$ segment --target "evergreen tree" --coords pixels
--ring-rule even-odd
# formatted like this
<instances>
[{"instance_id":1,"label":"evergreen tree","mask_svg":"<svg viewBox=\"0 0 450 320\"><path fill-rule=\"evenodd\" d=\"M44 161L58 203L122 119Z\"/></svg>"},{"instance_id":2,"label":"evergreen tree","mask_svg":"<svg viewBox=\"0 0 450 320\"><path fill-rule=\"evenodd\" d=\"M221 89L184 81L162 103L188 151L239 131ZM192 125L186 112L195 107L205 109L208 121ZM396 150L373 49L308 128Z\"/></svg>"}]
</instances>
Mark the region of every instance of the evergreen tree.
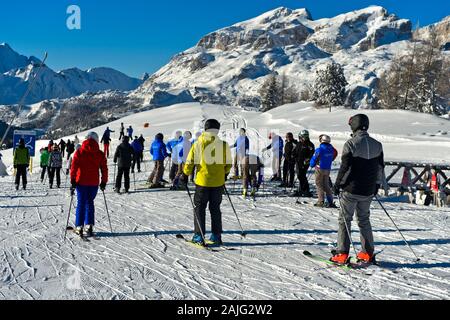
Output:
<instances>
[{"instance_id":1,"label":"evergreen tree","mask_svg":"<svg viewBox=\"0 0 450 320\"><path fill-rule=\"evenodd\" d=\"M280 105L282 99L280 95L280 90L281 92L280 86L275 75L270 75L265 81L262 86L260 90L261 100L261 110L264 112L268 111L277 107Z\"/></svg>"},{"instance_id":2,"label":"evergreen tree","mask_svg":"<svg viewBox=\"0 0 450 320\"><path fill-rule=\"evenodd\" d=\"M348 83L347 83L342 66L339 64L334 62L328 65L327 65L325 69L316 71L316 78L314 83L312 92L313 100L315 100L318 105L330 106L336 106L343 105L345 100L345 88Z\"/></svg>"}]
</instances>

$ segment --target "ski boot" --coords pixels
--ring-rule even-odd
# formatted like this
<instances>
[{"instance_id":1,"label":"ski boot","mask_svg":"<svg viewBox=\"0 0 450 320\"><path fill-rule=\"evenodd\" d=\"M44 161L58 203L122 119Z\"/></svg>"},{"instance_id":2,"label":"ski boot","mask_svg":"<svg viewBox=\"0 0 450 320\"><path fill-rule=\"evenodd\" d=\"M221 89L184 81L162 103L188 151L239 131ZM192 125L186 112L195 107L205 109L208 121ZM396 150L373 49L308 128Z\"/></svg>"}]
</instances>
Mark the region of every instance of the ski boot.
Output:
<instances>
[{"instance_id":1,"label":"ski boot","mask_svg":"<svg viewBox=\"0 0 450 320\"><path fill-rule=\"evenodd\" d=\"M195 244L204 246L205 244L201 234L200 233L196 233L196 235L195 233L191 241L191 242Z\"/></svg>"},{"instance_id":2,"label":"ski boot","mask_svg":"<svg viewBox=\"0 0 450 320\"><path fill-rule=\"evenodd\" d=\"M303 192L303 196L308 198L312 198L313 196L313 194L309 191L305 191L307 192Z\"/></svg>"},{"instance_id":3,"label":"ski boot","mask_svg":"<svg viewBox=\"0 0 450 320\"><path fill-rule=\"evenodd\" d=\"M339 265L344 265L348 263L350 259L350 258L349 254L341 253L342 254L337 253L332 257L331 256L330 261Z\"/></svg>"},{"instance_id":4,"label":"ski boot","mask_svg":"<svg viewBox=\"0 0 450 320\"><path fill-rule=\"evenodd\" d=\"M24 185L23 186L23 190L26 190L26 187L28 186Z\"/></svg>"},{"instance_id":5,"label":"ski boot","mask_svg":"<svg viewBox=\"0 0 450 320\"><path fill-rule=\"evenodd\" d=\"M93 226L91 225L85 225L84 232L85 236L88 237L92 237L93 235Z\"/></svg>"},{"instance_id":6,"label":"ski boot","mask_svg":"<svg viewBox=\"0 0 450 320\"><path fill-rule=\"evenodd\" d=\"M298 191L296 191L291 195L294 197L302 197L303 195L303 193L297 190Z\"/></svg>"},{"instance_id":7,"label":"ski boot","mask_svg":"<svg viewBox=\"0 0 450 320\"><path fill-rule=\"evenodd\" d=\"M256 194L256 188L252 188L251 193L251 197L254 198Z\"/></svg>"},{"instance_id":8,"label":"ski boot","mask_svg":"<svg viewBox=\"0 0 450 320\"><path fill-rule=\"evenodd\" d=\"M357 260L358 262L367 263L375 263L375 255L372 254L372 255L365 252L359 252L357 255Z\"/></svg>"},{"instance_id":9,"label":"ski boot","mask_svg":"<svg viewBox=\"0 0 450 320\"><path fill-rule=\"evenodd\" d=\"M74 229L74 233L79 236L82 237L83 237L83 227L77 227Z\"/></svg>"},{"instance_id":10,"label":"ski boot","mask_svg":"<svg viewBox=\"0 0 450 320\"><path fill-rule=\"evenodd\" d=\"M114 192L118 194L121 194L120 189L121 188L114 188Z\"/></svg>"},{"instance_id":11,"label":"ski boot","mask_svg":"<svg viewBox=\"0 0 450 320\"><path fill-rule=\"evenodd\" d=\"M324 206L327 208L333 208L337 209L338 208L334 202L330 203L328 203Z\"/></svg>"},{"instance_id":12,"label":"ski boot","mask_svg":"<svg viewBox=\"0 0 450 320\"><path fill-rule=\"evenodd\" d=\"M164 185L160 183L154 183L150 185L150 189L153 189L164 188Z\"/></svg>"},{"instance_id":13,"label":"ski boot","mask_svg":"<svg viewBox=\"0 0 450 320\"><path fill-rule=\"evenodd\" d=\"M223 244L222 240L221 239L221 235L213 234L210 237L208 244L210 246L219 246Z\"/></svg>"},{"instance_id":14,"label":"ski boot","mask_svg":"<svg viewBox=\"0 0 450 320\"><path fill-rule=\"evenodd\" d=\"M314 204L314 208L315 207L323 208L325 206L324 203L325 202L318 202Z\"/></svg>"},{"instance_id":15,"label":"ski boot","mask_svg":"<svg viewBox=\"0 0 450 320\"><path fill-rule=\"evenodd\" d=\"M15 186L16 191L20 190L19 189L19 185L17 183Z\"/></svg>"}]
</instances>

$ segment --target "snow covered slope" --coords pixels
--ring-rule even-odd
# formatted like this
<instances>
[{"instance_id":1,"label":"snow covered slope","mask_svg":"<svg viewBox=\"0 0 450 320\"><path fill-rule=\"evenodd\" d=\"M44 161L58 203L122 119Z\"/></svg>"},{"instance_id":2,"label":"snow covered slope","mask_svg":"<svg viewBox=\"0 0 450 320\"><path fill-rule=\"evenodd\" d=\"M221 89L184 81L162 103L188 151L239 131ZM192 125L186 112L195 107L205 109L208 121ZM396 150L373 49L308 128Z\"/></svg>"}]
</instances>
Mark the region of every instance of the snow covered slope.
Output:
<instances>
[{"instance_id":1,"label":"snow covered slope","mask_svg":"<svg viewBox=\"0 0 450 320\"><path fill-rule=\"evenodd\" d=\"M387 201L385 205L422 261L414 263L412 255L378 204L372 204L372 221L378 256L384 267L364 271L345 271L312 262L302 255L303 249L327 256L336 242L338 210L320 209L307 205L295 205L295 198L288 197L272 184L266 183L254 205L238 197L241 188L230 181L228 187L247 236L243 240L235 217L227 201L223 202L224 243L235 250L213 253L194 248L177 239L176 234L192 236L192 208L185 192L142 190L126 195L118 196L113 193L111 183L107 188L106 195L114 233L110 233L104 202L100 194L96 201L96 226L100 240L83 243L70 234L64 243L63 236L70 200L68 189L51 190L37 181L37 175L33 173L28 191L13 192L11 177L0 178L0 299L270 299L447 299L450 294L450 223L450 208L423 207ZM247 125L252 145L265 143L265 128L296 132L306 127L312 130L314 143L321 132L332 133L339 151L347 137L349 110L337 109L330 114L312 109L310 104L287 105L265 114L219 105L182 104L135 114L109 124L116 132L113 136L113 150L118 142L118 129L121 121L134 127L137 133L144 133L147 149L154 134L161 132L168 136L177 129L199 130L205 118L216 117L224 123L224 130ZM450 138L442 133L450 130L449 122L436 117L401 111L369 111L374 134L383 141L387 159L438 161L450 160ZM145 155L144 172L136 175L137 187L144 183L152 167L147 151ZM2 151L6 165L11 166L11 150ZM235 131L225 131L221 134L231 141ZM113 181L113 166L109 158L109 180ZM358 239L358 232L353 230L353 240ZM149 123L151 127L144 129L144 123ZM100 134L103 126L95 129Z\"/></svg>"},{"instance_id":2,"label":"snow covered slope","mask_svg":"<svg viewBox=\"0 0 450 320\"><path fill-rule=\"evenodd\" d=\"M349 118L358 112L343 108L335 108L331 113L326 110L319 110L314 108L311 103L299 103L282 106L265 113L244 110L238 107L193 103L186 103L143 112L131 115L93 129L100 134L109 126L112 130L116 130L116 136L121 122L132 125L138 133L143 133L148 142L160 131L168 138L173 135L176 130L190 130L194 133L200 130L203 126L203 121L210 117L218 119L223 125L223 135L229 143L233 143L237 133L233 128L247 127L252 145L252 152L257 153L269 143L268 136L269 131L273 130L277 131L284 136L286 132L293 132L296 137L303 128L310 130L313 143L317 143L319 135L326 133L332 137L334 146L340 151L351 133L347 124ZM421 161L444 163L450 163L450 121L441 117L401 110L364 110L371 120L370 133L384 144L386 160ZM89 130L79 133L80 138L85 136ZM150 123L150 128L144 128L144 123Z\"/></svg>"},{"instance_id":3,"label":"snow covered slope","mask_svg":"<svg viewBox=\"0 0 450 320\"><path fill-rule=\"evenodd\" d=\"M188 90L192 97L207 102L236 105L260 106L258 91L268 75L274 73L285 74L292 84L301 92L313 83L316 70L333 61L343 64L346 76L349 83L348 88L351 100L347 103L354 107L369 107L372 100L372 92L378 77L389 65L390 60L395 53L404 49L411 37L411 22L389 14L383 7L374 6L348 13L331 18L314 20L306 9L291 10L283 7L267 12L260 16L211 33L202 38L197 45L175 56L170 63L163 67L135 91L135 95L144 99L146 104L158 104L157 93L175 90Z\"/></svg>"},{"instance_id":4,"label":"snow covered slope","mask_svg":"<svg viewBox=\"0 0 450 320\"><path fill-rule=\"evenodd\" d=\"M56 72L46 66L45 65L33 89L24 103L30 104L49 99L57 98L61 99L76 96L88 91L93 92L108 90L116 90L129 91L135 89L141 84L141 80L129 77L121 72L108 68L96 68L83 71L76 68L64 70ZM38 58L32 57L28 58L17 53L7 44L0 44L0 86L2 89L0 92L0 105L5 104L15 104L19 102L22 96L27 89L30 81L35 75L40 62Z\"/></svg>"}]
</instances>

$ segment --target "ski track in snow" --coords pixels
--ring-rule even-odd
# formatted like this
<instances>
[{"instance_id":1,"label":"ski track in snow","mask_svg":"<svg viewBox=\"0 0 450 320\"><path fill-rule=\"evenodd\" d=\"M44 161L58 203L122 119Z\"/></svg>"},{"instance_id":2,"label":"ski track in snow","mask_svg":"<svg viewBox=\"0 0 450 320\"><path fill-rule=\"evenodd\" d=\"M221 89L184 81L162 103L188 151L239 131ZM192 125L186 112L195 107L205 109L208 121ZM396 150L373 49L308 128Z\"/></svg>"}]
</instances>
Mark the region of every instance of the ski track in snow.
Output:
<instances>
[{"instance_id":1,"label":"ski track in snow","mask_svg":"<svg viewBox=\"0 0 450 320\"><path fill-rule=\"evenodd\" d=\"M50 190L37 180L38 171L31 177L27 191L14 191L10 177L0 178L0 298L5 299L73 299L77 300L110 299L364 299L447 299L450 295L450 208L423 207L402 203L384 203L415 251L422 260L416 263L412 254L388 218L377 203L372 204L372 222L378 258L384 267L348 271L311 261L301 253L306 250L328 257L336 242L339 210L315 208L311 205L296 205L297 200L267 181L255 203L240 198L241 183L229 181L228 189L247 235L241 239L239 225L225 196L222 207L225 244L238 250L230 251L210 252L193 247L175 237L180 233L187 237L192 236L193 212L187 193L153 190L139 190L128 195L117 195L112 192L113 166L109 158L110 176L106 194L114 234L110 230L102 194L98 194L96 201L96 229L99 239L84 243L68 231L67 241L63 241L70 199L67 181L62 177L64 188ZM243 118L241 109L203 106L199 115L204 120L213 112L226 129L245 127L256 120ZM136 185L141 187L153 167L147 159L142 166L145 172L136 174ZM266 141L257 130L250 127L247 132L251 140ZM356 246L360 245L356 222L353 222L352 236ZM74 221L74 208L71 209L70 226ZM225 138L231 141L237 137L229 135ZM300 122L292 128L302 127ZM312 203L314 199L301 199ZM210 220L207 214L207 230ZM114 140L112 151L117 146Z\"/></svg>"},{"instance_id":2,"label":"ski track in snow","mask_svg":"<svg viewBox=\"0 0 450 320\"><path fill-rule=\"evenodd\" d=\"M40 183L32 181L29 190L16 192L4 178L0 201L2 220L0 227L0 296L9 299L325 299L417 299L448 299L450 291L449 230L448 224L428 223L437 218L446 221L450 212L449 208L420 207L402 203L385 203L387 207L422 260L417 263L413 262L412 256L395 229L376 203L372 207L372 218L379 259L386 267L362 271L346 271L314 262L301 255L305 249L327 256L335 243L338 210L317 209L309 205L295 205L295 199L281 193L278 197L259 197L253 208L249 202L237 196L240 186L236 183L236 192L229 186L234 203L247 233L247 238L241 238L236 219L225 197L223 204L224 239L228 245L239 250L213 253L189 246L174 237L178 232L190 237L192 226L192 211L186 193L165 191L153 192L144 191L116 197L110 190L106 192L114 233L111 235L101 193L96 201L97 209L96 215L99 240L92 239L89 243L82 242L69 232L65 243L63 236L70 197L67 188L48 190ZM74 273L80 279L77 287L70 286ZM358 232L354 227L353 237L358 247ZM275 185L266 183L267 192L273 190ZM136 179L145 180L145 173L140 173ZM172 202L168 211L168 196ZM74 220L73 208L70 223Z\"/></svg>"}]
</instances>

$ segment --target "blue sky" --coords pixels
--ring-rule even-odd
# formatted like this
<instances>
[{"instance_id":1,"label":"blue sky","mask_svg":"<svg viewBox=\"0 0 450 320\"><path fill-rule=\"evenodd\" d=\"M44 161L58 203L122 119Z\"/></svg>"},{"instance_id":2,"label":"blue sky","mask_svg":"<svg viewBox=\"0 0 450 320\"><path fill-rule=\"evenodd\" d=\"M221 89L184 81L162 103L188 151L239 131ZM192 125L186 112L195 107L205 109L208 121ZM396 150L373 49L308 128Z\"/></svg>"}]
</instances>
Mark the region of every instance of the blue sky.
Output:
<instances>
[{"instance_id":1,"label":"blue sky","mask_svg":"<svg viewBox=\"0 0 450 320\"><path fill-rule=\"evenodd\" d=\"M422 26L433 23L450 14L450 0L341 0L191 0L167 0L163 1L143 0L32 0L15 1L4 0L0 7L0 42L7 42L19 53L41 57L44 51L49 51L48 65L57 70L76 66L82 69L98 66L106 66L115 68L130 75L139 77L145 72L152 73L168 62L173 55L194 45L204 35L212 31L255 16L280 6L292 8L308 8L314 19L331 16L372 5L381 5L402 18L409 18L416 24L418 20ZM82 30L70 31L66 28L66 9L71 4L80 5L82 17Z\"/></svg>"}]
</instances>

